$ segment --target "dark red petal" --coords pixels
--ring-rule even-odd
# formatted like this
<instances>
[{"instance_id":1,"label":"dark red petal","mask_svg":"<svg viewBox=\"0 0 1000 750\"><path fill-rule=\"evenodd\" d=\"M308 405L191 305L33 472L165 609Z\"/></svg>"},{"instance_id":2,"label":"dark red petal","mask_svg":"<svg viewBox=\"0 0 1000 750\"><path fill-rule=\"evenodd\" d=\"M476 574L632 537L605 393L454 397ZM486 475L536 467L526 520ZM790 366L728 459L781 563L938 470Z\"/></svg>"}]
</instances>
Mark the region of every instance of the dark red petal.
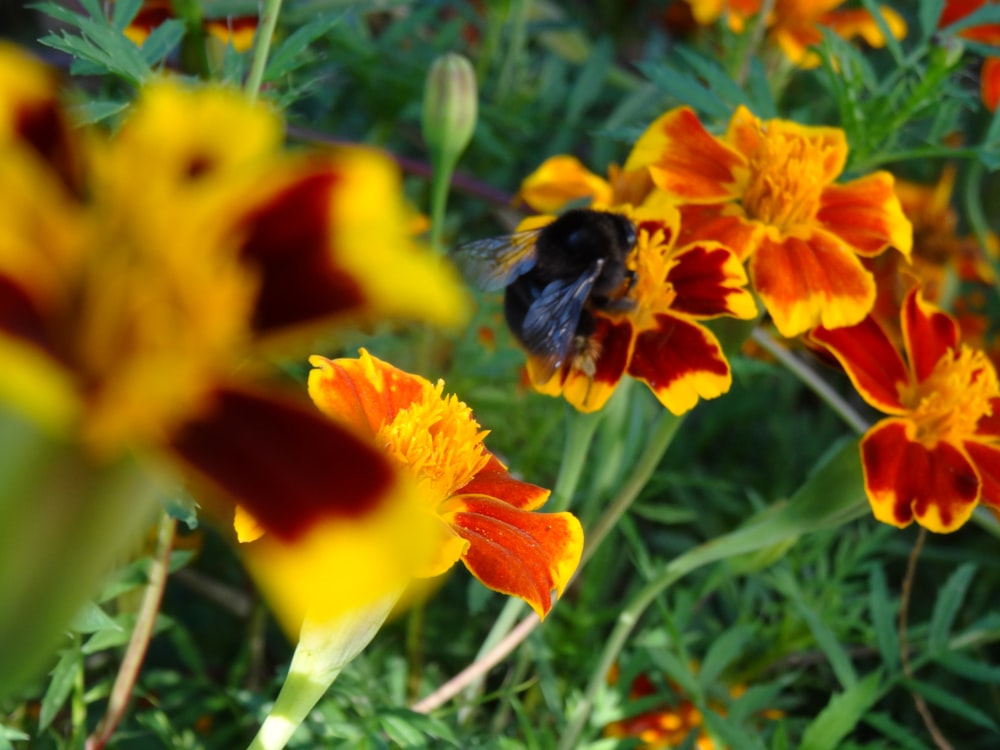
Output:
<instances>
[{"instance_id":1,"label":"dark red petal","mask_svg":"<svg viewBox=\"0 0 1000 750\"><path fill-rule=\"evenodd\" d=\"M499 499L516 508L524 510L533 510L544 504L551 492L547 489L515 479L495 456L491 454L489 460L485 467L476 474L470 482L455 493L461 495L481 495Z\"/></svg>"},{"instance_id":2,"label":"dark red petal","mask_svg":"<svg viewBox=\"0 0 1000 750\"><path fill-rule=\"evenodd\" d=\"M905 411L899 400L898 386L908 383L908 369L901 356L882 327L870 316L856 326L831 330L820 327L813 330L809 336L810 340L823 346L837 359L848 375L861 396L871 405L886 413L900 413Z\"/></svg>"},{"instance_id":3,"label":"dark red petal","mask_svg":"<svg viewBox=\"0 0 1000 750\"><path fill-rule=\"evenodd\" d=\"M711 244L698 244L685 247L675 256L676 264L668 271L667 280L673 287L676 293L671 309L688 315L705 318L723 315L735 315L739 317L752 317L756 310L748 291L742 287L746 282L746 276L737 257L729 248Z\"/></svg>"},{"instance_id":4,"label":"dark red petal","mask_svg":"<svg viewBox=\"0 0 1000 750\"><path fill-rule=\"evenodd\" d=\"M356 280L347 272L334 266L330 249L331 195L338 182L338 175L329 168L307 173L283 188L245 219L243 230L248 236L243 252L246 259L261 271L261 286L253 318L254 329L262 333L351 311L361 306L364 296Z\"/></svg>"},{"instance_id":5,"label":"dark red petal","mask_svg":"<svg viewBox=\"0 0 1000 750\"><path fill-rule=\"evenodd\" d=\"M602 383L612 385L617 384L625 372L628 362L633 333L632 323L628 320L617 322L600 315L595 315L596 329L591 339L599 345L599 354L596 364L596 369L593 380Z\"/></svg>"},{"instance_id":6,"label":"dark red petal","mask_svg":"<svg viewBox=\"0 0 1000 750\"><path fill-rule=\"evenodd\" d=\"M923 299L918 286L914 287L906 297L901 312L901 317L905 346L913 370L920 382L930 376L938 362L951 350L956 349L960 336L957 322L951 317Z\"/></svg>"},{"instance_id":7,"label":"dark red petal","mask_svg":"<svg viewBox=\"0 0 1000 750\"><path fill-rule=\"evenodd\" d=\"M639 331L628 371L630 375L647 383L664 405L676 415L693 408L699 398L713 398L727 391L731 382L729 366L718 342L707 328L679 317L662 313L655 316L656 327Z\"/></svg>"},{"instance_id":8,"label":"dark red petal","mask_svg":"<svg viewBox=\"0 0 1000 750\"><path fill-rule=\"evenodd\" d=\"M717 242L731 249L741 260L745 260L756 250L765 226L759 222L747 220L741 207L734 203L722 203L702 206L698 205L681 206L681 225L677 245L681 246L697 241L712 241Z\"/></svg>"},{"instance_id":9,"label":"dark red petal","mask_svg":"<svg viewBox=\"0 0 1000 750\"><path fill-rule=\"evenodd\" d=\"M184 425L169 445L183 463L230 502L244 507L265 529L290 542L306 532L316 521L333 517L356 518L372 513L394 484L395 474L388 460L346 428L330 420L309 405L263 393L227 387L216 392L212 406L201 417Z\"/></svg>"},{"instance_id":10,"label":"dark red petal","mask_svg":"<svg viewBox=\"0 0 1000 750\"><path fill-rule=\"evenodd\" d=\"M51 355L55 355L50 338L47 332L43 315L26 290L13 279L0 273L0 332L29 342Z\"/></svg>"},{"instance_id":11,"label":"dark red petal","mask_svg":"<svg viewBox=\"0 0 1000 750\"><path fill-rule=\"evenodd\" d=\"M861 444L861 450L866 489L875 515L881 521L902 527L915 519L930 531L947 532L957 529L968 519L979 499L982 485L974 466L963 452L949 443L941 441L932 449L911 438L912 425L900 418L882 421L866 434Z\"/></svg>"},{"instance_id":12,"label":"dark red petal","mask_svg":"<svg viewBox=\"0 0 1000 750\"><path fill-rule=\"evenodd\" d=\"M990 400L991 410L991 414L981 417L976 426L975 434L977 438L991 438L1000 443L1000 397L995 397Z\"/></svg>"},{"instance_id":13,"label":"dark red petal","mask_svg":"<svg viewBox=\"0 0 1000 750\"><path fill-rule=\"evenodd\" d=\"M66 118L56 98L23 102L16 107L13 116L13 131L52 168L72 195L82 197L82 161L74 138ZM53 91L56 84L53 80Z\"/></svg>"}]
</instances>

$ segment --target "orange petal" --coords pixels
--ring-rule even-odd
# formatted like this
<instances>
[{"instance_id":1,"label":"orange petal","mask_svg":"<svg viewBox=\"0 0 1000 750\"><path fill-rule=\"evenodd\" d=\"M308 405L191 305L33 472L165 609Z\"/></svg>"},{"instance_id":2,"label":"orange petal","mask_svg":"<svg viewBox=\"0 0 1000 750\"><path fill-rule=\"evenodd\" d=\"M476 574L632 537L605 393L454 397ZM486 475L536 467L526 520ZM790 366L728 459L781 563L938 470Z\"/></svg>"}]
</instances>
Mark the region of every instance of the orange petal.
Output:
<instances>
[{"instance_id":1,"label":"orange petal","mask_svg":"<svg viewBox=\"0 0 1000 750\"><path fill-rule=\"evenodd\" d=\"M677 245L683 245L693 242L702 241L717 242L729 248L742 260L746 260L757 248L765 228L761 222L748 220L742 208L734 203L706 205L688 205L681 208L681 229Z\"/></svg>"},{"instance_id":2,"label":"orange petal","mask_svg":"<svg viewBox=\"0 0 1000 750\"><path fill-rule=\"evenodd\" d=\"M549 158L522 182L518 197L537 212L550 214L557 213L569 203L586 200L588 205L598 208L605 208L611 205L613 201L612 189L608 182L585 168L577 158L565 155L558 155Z\"/></svg>"},{"instance_id":3,"label":"orange petal","mask_svg":"<svg viewBox=\"0 0 1000 750\"><path fill-rule=\"evenodd\" d=\"M880 48L885 46L886 39L876 19L866 9L840 9L824 15L821 20L822 24L827 26L844 39L863 38L866 43L873 47ZM904 19L893 9L884 5L879 7L882 16L894 39L903 39L907 32L907 25Z\"/></svg>"},{"instance_id":4,"label":"orange petal","mask_svg":"<svg viewBox=\"0 0 1000 750\"><path fill-rule=\"evenodd\" d=\"M682 107L668 112L652 123L635 145L624 167L628 171L648 166L654 183L660 188L683 202L708 203L732 200L735 196L736 171L745 165L743 157L722 143L707 131L690 108Z\"/></svg>"},{"instance_id":5,"label":"orange petal","mask_svg":"<svg viewBox=\"0 0 1000 750\"><path fill-rule=\"evenodd\" d=\"M757 251L750 259L750 273L755 287L782 336L792 337L818 325L834 328L852 325L861 321L873 307L875 299L874 281L855 254L845 247L837 238L822 231L815 231L805 236L788 236L776 241L772 232L764 236Z\"/></svg>"},{"instance_id":6,"label":"orange petal","mask_svg":"<svg viewBox=\"0 0 1000 750\"><path fill-rule=\"evenodd\" d=\"M957 348L959 337L958 323L934 305L924 300L919 288L915 287L908 293L901 310L901 317L906 354L918 381L922 381L928 378L942 357L952 350Z\"/></svg>"},{"instance_id":7,"label":"orange petal","mask_svg":"<svg viewBox=\"0 0 1000 750\"><path fill-rule=\"evenodd\" d=\"M859 324L852 327L835 329L817 328L810 333L809 338L827 349L839 361L859 393L870 405L888 414L903 414L906 410L899 400L899 387L908 384L910 379L907 366L885 331L870 315Z\"/></svg>"},{"instance_id":8,"label":"orange petal","mask_svg":"<svg viewBox=\"0 0 1000 750\"><path fill-rule=\"evenodd\" d=\"M332 360L316 355L310 357L309 361L315 369L309 372L308 385L309 394L318 408L329 417L374 435L383 424L391 422L401 410L406 408L423 394L428 385L425 381L372 356L362 348L358 359L348 358Z\"/></svg>"},{"instance_id":9,"label":"orange petal","mask_svg":"<svg viewBox=\"0 0 1000 750\"><path fill-rule=\"evenodd\" d=\"M249 15L207 20L205 24L206 31L225 45L232 45L236 52L245 52L251 48L255 36L258 23L256 16Z\"/></svg>"},{"instance_id":10,"label":"orange petal","mask_svg":"<svg viewBox=\"0 0 1000 750\"><path fill-rule=\"evenodd\" d=\"M726 247L707 243L690 244L677 251L673 258L674 262L667 275L667 281L677 293L671 304L672 310L697 318L709 318L726 315L748 320L756 316L757 310L752 295L744 286L747 282L746 274L738 257Z\"/></svg>"},{"instance_id":11,"label":"orange petal","mask_svg":"<svg viewBox=\"0 0 1000 750\"><path fill-rule=\"evenodd\" d=\"M878 520L899 527L905 527L915 520L922 526L933 532L951 532L961 527L973 512L981 494L981 481L969 459L962 451L949 443L941 441L932 449L915 440L915 427L910 421L899 419L888 419L879 423L866 434L861 443L861 451L866 489L874 514Z\"/></svg>"},{"instance_id":12,"label":"orange petal","mask_svg":"<svg viewBox=\"0 0 1000 750\"><path fill-rule=\"evenodd\" d=\"M490 589L523 598L542 619L551 608L551 591L560 595L577 567L583 547L583 531L578 521L569 513L542 514L523 511L498 500L476 496L463 496L452 499L453 506L443 514L457 533L470 543L462 560L472 574Z\"/></svg>"},{"instance_id":13,"label":"orange petal","mask_svg":"<svg viewBox=\"0 0 1000 750\"><path fill-rule=\"evenodd\" d=\"M534 510L542 506L551 494L549 490L513 478L507 469L492 453L486 466L477 473L473 479L456 492L461 495L480 495L499 499L516 508L523 510Z\"/></svg>"},{"instance_id":14,"label":"orange petal","mask_svg":"<svg viewBox=\"0 0 1000 750\"><path fill-rule=\"evenodd\" d=\"M731 384L731 375L728 363L715 336L705 327L677 316L662 313L654 316L655 327L639 331L629 367L629 374L647 384L665 407L675 414L682 414L695 406L700 398L714 398L728 391Z\"/></svg>"},{"instance_id":15,"label":"orange petal","mask_svg":"<svg viewBox=\"0 0 1000 750\"><path fill-rule=\"evenodd\" d=\"M893 188L894 178L887 172L877 172L842 185L831 184L824 189L816 218L823 228L840 238L859 254L876 255L890 245L908 257L912 248L913 238L912 225L905 215Z\"/></svg>"}]
</instances>

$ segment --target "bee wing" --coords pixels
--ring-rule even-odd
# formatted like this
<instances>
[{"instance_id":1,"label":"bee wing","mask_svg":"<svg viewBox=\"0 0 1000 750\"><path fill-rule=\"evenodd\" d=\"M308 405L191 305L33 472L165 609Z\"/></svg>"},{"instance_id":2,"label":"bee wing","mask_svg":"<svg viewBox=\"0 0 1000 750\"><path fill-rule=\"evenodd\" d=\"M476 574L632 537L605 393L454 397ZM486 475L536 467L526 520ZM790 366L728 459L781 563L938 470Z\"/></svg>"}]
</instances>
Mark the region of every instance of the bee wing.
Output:
<instances>
[{"instance_id":1,"label":"bee wing","mask_svg":"<svg viewBox=\"0 0 1000 750\"><path fill-rule=\"evenodd\" d=\"M548 379L563 365L572 348L582 310L606 260L598 259L584 274L576 278L555 280L547 285L528 309L523 324L522 336L526 349L542 358L543 366L541 374L543 381Z\"/></svg>"},{"instance_id":2,"label":"bee wing","mask_svg":"<svg viewBox=\"0 0 1000 750\"><path fill-rule=\"evenodd\" d=\"M514 280L534 267L536 259L535 247L541 228L508 235L481 239L463 243L452 249L450 255L466 279L484 291L495 291L506 287Z\"/></svg>"}]
</instances>

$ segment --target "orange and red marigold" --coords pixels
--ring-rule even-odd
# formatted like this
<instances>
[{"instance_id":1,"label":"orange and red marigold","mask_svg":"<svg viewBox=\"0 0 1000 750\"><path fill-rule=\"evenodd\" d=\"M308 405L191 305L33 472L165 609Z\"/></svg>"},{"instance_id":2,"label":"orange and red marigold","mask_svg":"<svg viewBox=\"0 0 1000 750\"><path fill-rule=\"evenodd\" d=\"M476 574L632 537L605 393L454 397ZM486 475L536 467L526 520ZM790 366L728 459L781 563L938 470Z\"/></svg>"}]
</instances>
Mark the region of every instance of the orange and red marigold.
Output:
<instances>
[{"instance_id":1,"label":"orange and red marigold","mask_svg":"<svg viewBox=\"0 0 1000 750\"><path fill-rule=\"evenodd\" d=\"M543 618L551 606L551 592L561 593L578 565L584 537L579 522L569 513L533 513L548 499L549 490L513 478L503 464L484 446L485 435L468 407L454 395L443 397L443 381L434 384L362 352L360 358L331 360L314 355L308 391L322 413L370 441L409 479L414 488L411 505L398 508L402 522L394 524L396 530L425 540L412 556L413 568L401 572L401 581L440 575L461 559L470 572L490 589L522 598ZM284 561L297 551L269 545L245 513L237 515L237 529L243 542L256 542L247 553L265 586L286 590L294 585L282 571L295 570ZM346 561L353 577L364 578L369 572L368 567ZM359 529L352 544L367 531L380 534L384 528ZM329 567L342 578L346 571L337 564ZM329 586L330 580L319 579L316 587ZM299 568L299 578L314 575ZM340 554L331 548L327 557Z\"/></svg>"},{"instance_id":2,"label":"orange and red marigold","mask_svg":"<svg viewBox=\"0 0 1000 750\"><path fill-rule=\"evenodd\" d=\"M877 519L902 528L915 520L930 531L949 532L961 527L979 503L1000 511L1000 387L994 367L983 352L961 344L959 328L954 319L923 299L917 288L907 295L901 310L903 353L896 348L886 330L871 316L854 327L832 330L817 328L809 337L838 360L864 400L889 416L872 427L860 442L866 492Z\"/></svg>"},{"instance_id":3,"label":"orange and red marigold","mask_svg":"<svg viewBox=\"0 0 1000 750\"><path fill-rule=\"evenodd\" d=\"M875 283L859 258L875 256L892 246L908 256L913 234L893 189L893 176L880 171L841 185L834 182L845 166L848 145L843 131L837 128L804 126L785 120L761 121L742 105L734 114L723 137L709 134L692 110L684 107L669 111L654 122L640 138L624 167L627 172L646 165L655 185L676 200L681 210L681 244L712 239L731 248L748 263L750 280L782 335L792 337L819 325L833 328L856 324L871 310L875 300Z\"/></svg>"},{"instance_id":4,"label":"orange and red marigold","mask_svg":"<svg viewBox=\"0 0 1000 750\"><path fill-rule=\"evenodd\" d=\"M553 212L568 202L585 199L593 209L610 210L626 215L636 226L636 243L626 262L634 276L609 307L591 310L596 324L587 344L590 360L584 368L572 361L547 379L542 359L528 355L528 371L536 391L551 395L562 395L576 408L587 413L603 407L625 374L645 382L664 406L677 415L692 409L701 398L714 398L728 391L732 375L718 339L701 321L726 316L749 319L756 315L756 306L745 287L746 277L739 260L729 248L707 239L684 244L678 243L680 214L664 193L655 191L644 168L622 171L612 168L609 182L585 170L577 160L562 155L547 161L522 184L521 198L535 209ZM536 228L552 220L553 216L537 216L522 222L521 229Z\"/></svg>"}]
</instances>

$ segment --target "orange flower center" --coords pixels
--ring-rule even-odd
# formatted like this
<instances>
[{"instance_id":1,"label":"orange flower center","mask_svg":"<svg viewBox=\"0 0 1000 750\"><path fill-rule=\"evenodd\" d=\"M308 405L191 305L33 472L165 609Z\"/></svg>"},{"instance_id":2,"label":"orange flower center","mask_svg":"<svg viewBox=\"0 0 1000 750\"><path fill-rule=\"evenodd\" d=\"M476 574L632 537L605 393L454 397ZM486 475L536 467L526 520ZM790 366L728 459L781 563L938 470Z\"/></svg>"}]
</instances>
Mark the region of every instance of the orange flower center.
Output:
<instances>
[{"instance_id":1,"label":"orange flower center","mask_svg":"<svg viewBox=\"0 0 1000 750\"><path fill-rule=\"evenodd\" d=\"M810 140L772 124L759 126L759 146L749 159L749 177L741 199L742 205L749 217L784 230L810 221L815 217L825 182L823 178L830 148L815 140Z\"/></svg>"},{"instance_id":2,"label":"orange flower center","mask_svg":"<svg viewBox=\"0 0 1000 750\"><path fill-rule=\"evenodd\" d=\"M917 440L932 449L940 441L955 442L963 440L974 434L980 418L992 414L991 399L1000 394L1000 386L994 367L982 351L963 346L957 354L951 352L940 359L930 376L920 383L900 387L900 402L911 411L911 418L917 426Z\"/></svg>"},{"instance_id":3,"label":"orange flower center","mask_svg":"<svg viewBox=\"0 0 1000 750\"><path fill-rule=\"evenodd\" d=\"M397 413L395 418L380 427L375 437L377 444L384 447L387 454L417 480L423 496L437 503L445 501L468 482L488 463L489 455L482 441L489 431L482 431L472 415L471 409L454 395L442 399L443 381L439 381L436 386L427 385L421 397Z\"/></svg>"},{"instance_id":4,"label":"orange flower center","mask_svg":"<svg viewBox=\"0 0 1000 750\"><path fill-rule=\"evenodd\" d=\"M667 241L666 231L650 223L644 223L638 228L636 248L630 259L630 266L635 273L635 278L629 296L636 302L636 310L629 315L636 320L645 312L652 313L654 308L661 309L668 307L676 295L674 288L667 280L668 272L675 262L671 257L673 244Z\"/></svg>"}]
</instances>

